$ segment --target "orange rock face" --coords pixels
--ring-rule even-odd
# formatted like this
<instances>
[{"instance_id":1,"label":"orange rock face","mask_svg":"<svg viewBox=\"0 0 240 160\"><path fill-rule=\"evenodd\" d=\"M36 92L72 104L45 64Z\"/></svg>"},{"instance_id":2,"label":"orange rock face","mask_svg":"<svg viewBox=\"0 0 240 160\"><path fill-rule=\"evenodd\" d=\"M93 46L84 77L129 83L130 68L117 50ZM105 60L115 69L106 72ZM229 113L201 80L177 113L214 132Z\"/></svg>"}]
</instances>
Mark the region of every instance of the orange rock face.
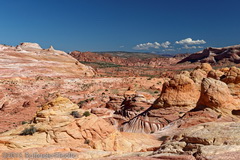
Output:
<instances>
[{"instance_id":1,"label":"orange rock face","mask_svg":"<svg viewBox=\"0 0 240 160\"><path fill-rule=\"evenodd\" d=\"M204 107L202 108L208 107L214 109L220 109L227 110L240 109L240 108L238 108L239 101L235 99L234 98L230 93L230 91L227 85L223 82L210 78L205 78L202 83L201 88L201 95L199 100L197 104L197 108L199 108Z\"/></svg>"},{"instance_id":2,"label":"orange rock face","mask_svg":"<svg viewBox=\"0 0 240 160\"><path fill-rule=\"evenodd\" d=\"M193 108L198 100L200 93L197 88L193 80L186 76L179 74L181 75L177 75L174 77L168 82L167 82L163 85L163 89L159 99L154 103L153 107L157 107L158 108L163 107L163 108L176 106L181 107L187 107L191 109Z\"/></svg>"}]
</instances>

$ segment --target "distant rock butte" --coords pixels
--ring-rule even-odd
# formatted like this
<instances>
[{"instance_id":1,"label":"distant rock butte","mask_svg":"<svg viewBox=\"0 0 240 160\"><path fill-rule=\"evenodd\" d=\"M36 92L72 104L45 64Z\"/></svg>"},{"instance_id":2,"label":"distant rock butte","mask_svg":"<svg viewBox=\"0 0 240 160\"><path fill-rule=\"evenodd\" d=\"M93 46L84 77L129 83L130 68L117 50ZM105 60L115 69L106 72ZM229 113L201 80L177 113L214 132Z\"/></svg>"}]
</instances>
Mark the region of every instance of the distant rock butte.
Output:
<instances>
[{"instance_id":1,"label":"distant rock butte","mask_svg":"<svg viewBox=\"0 0 240 160\"><path fill-rule=\"evenodd\" d=\"M210 47L205 49L202 51L192 54L178 62L179 63L190 62L194 63L192 62L212 63L228 63L226 62L240 63L240 45L234 45L236 46L232 46L221 48L214 48Z\"/></svg>"},{"instance_id":2,"label":"distant rock butte","mask_svg":"<svg viewBox=\"0 0 240 160\"><path fill-rule=\"evenodd\" d=\"M91 67L83 65L71 56L66 53L62 51L54 50L52 46L48 49L42 49L39 44L35 43L22 43L15 47L3 45L0 46L0 66L1 78L25 77L45 76L58 77L56 76L65 77L75 77L88 76L92 76L96 73Z\"/></svg>"}]
</instances>

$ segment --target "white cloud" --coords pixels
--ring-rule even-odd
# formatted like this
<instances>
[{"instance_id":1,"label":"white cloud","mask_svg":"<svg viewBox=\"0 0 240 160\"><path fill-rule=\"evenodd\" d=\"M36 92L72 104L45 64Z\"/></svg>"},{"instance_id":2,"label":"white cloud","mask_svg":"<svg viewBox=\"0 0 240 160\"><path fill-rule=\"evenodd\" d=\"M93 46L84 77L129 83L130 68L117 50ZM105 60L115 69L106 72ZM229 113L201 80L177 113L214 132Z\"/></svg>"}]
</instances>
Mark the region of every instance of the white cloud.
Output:
<instances>
[{"instance_id":1,"label":"white cloud","mask_svg":"<svg viewBox=\"0 0 240 160\"><path fill-rule=\"evenodd\" d=\"M165 42L160 45L164 48L168 48L171 43L168 41Z\"/></svg>"},{"instance_id":2,"label":"white cloud","mask_svg":"<svg viewBox=\"0 0 240 160\"><path fill-rule=\"evenodd\" d=\"M133 48L133 49L138 50L147 50L151 48L158 49L161 47L166 48L168 48L171 43L169 41L165 41L167 42L161 43L156 42L152 43L148 42L148 43L139 44L134 47Z\"/></svg>"},{"instance_id":3,"label":"white cloud","mask_svg":"<svg viewBox=\"0 0 240 160\"><path fill-rule=\"evenodd\" d=\"M197 49L198 48L199 49L204 47L202 46L191 46L185 45L181 48L186 49Z\"/></svg>"},{"instance_id":4,"label":"white cloud","mask_svg":"<svg viewBox=\"0 0 240 160\"><path fill-rule=\"evenodd\" d=\"M187 38L179 41L174 42L177 44L186 45L195 45L204 44L207 42L203 40L192 40L192 38Z\"/></svg>"},{"instance_id":5,"label":"white cloud","mask_svg":"<svg viewBox=\"0 0 240 160\"><path fill-rule=\"evenodd\" d=\"M126 46L121 46L118 48L124 48Z\"/></svg>"}]
</instances>

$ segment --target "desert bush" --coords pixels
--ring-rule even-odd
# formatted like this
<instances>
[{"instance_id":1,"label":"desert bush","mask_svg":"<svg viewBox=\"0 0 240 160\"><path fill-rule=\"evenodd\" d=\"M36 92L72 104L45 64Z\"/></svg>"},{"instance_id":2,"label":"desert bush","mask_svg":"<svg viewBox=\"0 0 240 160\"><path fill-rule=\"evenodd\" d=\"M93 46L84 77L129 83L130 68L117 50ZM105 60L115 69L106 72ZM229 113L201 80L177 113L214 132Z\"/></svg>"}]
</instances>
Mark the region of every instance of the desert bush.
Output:
<instances>
[{"instance_id":1,"label":"desert bush","mask_svg":"<svg viewBox=\"0 0 240 160\"><path fill-rule=\"evenodd\" d=\"M26 121L22 121L21 124L23 125L29 123Z\"/></svg>"},{"instance_id":2,"label":"desert bush","mask_svg":"<svg viewBox=\"0 0 240 160\"><path fill-rule=\"evenodd\" d=\"M32 135L37 131L35 127L33 126L29 127L31 128L26 128L19 134L22 135Z\"/></svg>"},{"instance_id":3,"label":"desert bush","mask_svg":"<svg viewBox=\"0 0 240 160\"><path fill-rule=\"evenodd\" d=\"M74 111L72 111L70 115L71 115L75 118L81 118L82 116L78 113L80 112Z\"/></svg>"},{"instance_id":4,"label":"desert bush","mask_svg":"<svg viewBox=\"0 0 240 160\"><path fill-rule=\"evenodd\" d=\"M82 104L88 103L84 100L82 101L81 101L78 103L77 104L80 108L84 105Z\"/></svg>"},{"instance_id":5,"label":"desert bush","mask_svg":"<svg viewBox=\"0 0 240 160\"><path fill-rule=\"evenodd\" d=\"M87 117L90 116L90 112L89 111L85 111L83 114L83 116Z\"/></svg>"}]
</instances>

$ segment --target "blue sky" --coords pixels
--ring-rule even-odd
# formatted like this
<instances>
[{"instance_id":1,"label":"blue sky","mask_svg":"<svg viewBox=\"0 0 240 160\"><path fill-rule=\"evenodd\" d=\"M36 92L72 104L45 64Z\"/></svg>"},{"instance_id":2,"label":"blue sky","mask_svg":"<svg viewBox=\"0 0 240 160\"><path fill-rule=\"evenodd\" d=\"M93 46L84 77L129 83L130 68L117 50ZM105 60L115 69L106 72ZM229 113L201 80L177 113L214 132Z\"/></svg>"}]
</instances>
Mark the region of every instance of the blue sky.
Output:
<instances>
[{"instance_id":1,"label":"blue sky","mask_svg":"<svg viewBox=\"0 0 240 160\"><path fill-rule=\"evenodd\" d=\"M177 53L194 52L210 46L219 47L240 44L240 11L239 13L240 4L240 0L143 0L20 0L1 0L0 11L0 44L16 45L22 42L38 42L44 49L52 45L58 49L66 51L78 50L83 51L116 51L120 50L127 51L155 52L168 53Z\"/></svg>"}]
</instances>

